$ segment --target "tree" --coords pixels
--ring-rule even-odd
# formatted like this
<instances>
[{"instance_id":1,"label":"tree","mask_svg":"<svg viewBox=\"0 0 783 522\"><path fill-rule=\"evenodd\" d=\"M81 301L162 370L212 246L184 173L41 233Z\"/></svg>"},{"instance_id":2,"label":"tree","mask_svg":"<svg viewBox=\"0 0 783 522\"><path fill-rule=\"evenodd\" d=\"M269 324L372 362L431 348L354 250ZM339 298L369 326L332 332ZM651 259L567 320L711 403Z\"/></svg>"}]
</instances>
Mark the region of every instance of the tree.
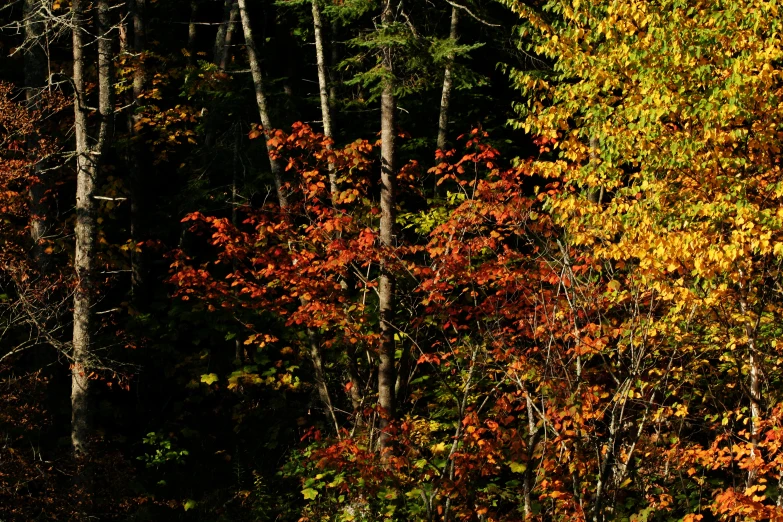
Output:
<instances>
[{"instance_id":1,"label":"tree","mask_svg":"<svg viewBox=\"0 0 783 522\"><path fill-rule=\"evenodd\" d=\"M382 64L384 71L381 98L381 153L380 240L391 256L395 245L396 205L395 201L396 185L396 141L395 114L397 109L394 91L394 51L390 46L383 50ZM378 386L379 405L382 410L380 427L381 433L378 440L381 451L386 450L390 439L388 431L389 422L395 417L395 389L396 377L395 354L395 330L394 325L395 303L394 278L386 262L382 262L379 286L379 308L381 335L379 351ZM381 23L388 27L395 19L391 0L387 0L382 6Z\"/></svg>"},{"instance_id":2,"label":"tree","mask_svg":"<svg viewBox=\"0 0 783 522\"><path fill-rule=\"evenodd\" d=\"M319 91L322 121L325 136L330 139L333 139L331 108L329 97L329 87L327 77L327 70L324 46L323 26L321 10L318 0L312 0L312 13L314 29L314 36L316 52L316 61L318 76ZM334 174L330 175L330 187L333 195L337 193L338 189L336 178Z\"/></svg>"},{"instance_id":3,"label":"tree","mask_svg":"<svg viewBox=\"0 0 783 522\"><path fill-rule=\"evenodd\" d=\"M144 54L146 46L145 0L129 0L128 10L131 21L133 37L132 43L133 63L132 88L130 92L132 109L128 118L128 127L130 136L129 159L131 201L130 218L131 254L131 290L134 301L134 306L143 308L146 304L148 286L146 281L147 265L144 250L139 246L148 236L148 220L146 216L149 210L146 195L148 177L145 174L148 168L144 160L146 156L140 135L142 112L140 105L144 103L142 96L147 86L148 77Z\"/></svg>"},{"instance_id":4,"label":"tree","mask_svg":"<svg viewBox=\"0 0 783 522\"><path fill-rule=\"evenodd\" d=\"M734 477L745 489L723 482L710 507L716 515L774 516L775 508L757 493L778 475L760 480L765 464L780 459L776 449L762 455L761 431L768 420L775 424L777 396L761 397L761 366L776 366L777 349L764 325L775 321L780 312L778 299L765 290L779 281L780 227L776 187L781 172L777 163L778 102L782 91L775 68L781 52L775 41L777 7L766 3L684 4L670 2L586 5L556 1L543 6L553 17L517 2L507 2L519 11L533 42L529 47L555 65L546 75L515 71L515 82L530 98L518 106L521 116L518 125L557 143L555 158L534 164L540 175L607 196L586 198L574 189L549 200L548 210L565 229L573 245L592 251L603 273L618 283L617 305L635 293L653 311L633 328L629 317L619 321L624 334L617 340L622 349L634 350L663 376L671 371L659 357L665 354L686 371L677 384L690 391L682 393L659 381L655 389L679 415L720 416L730 402L747 423L747 428L709 428L712 446L693 440L678 443L687 456L693 451L718 452L720 444L732 439L742 446L743 461ZM706 366L728 358L736 362L736 371L714 373L724 390L743 390L697 404L704 385ZM595 520L608 519L611 507L599 489L590 516ZM597 477L601 486L617 471L609 465ZM696 507L680 506L694 517Z\"/></svg>"},{"instance_id":5,"label":"tree","mask_svg":"<svg viewBox=\"0 0 783 522\"><path fill-rule=\"evenodd\" d=\"M94 283L95 243L95 190L100 174L100 162L108 144L110 126L113 113L111 86L111 65L112 59L109 10L108 2L102 0L97 3L98 95L99 123L97 133L92 144L88 123L87 81L85 71L87 62L85 36L89 35L86 9L82 0L75 0L72 7L73 19L73 73L77 175L74 272L76 277L76 287L74 295L71 402L72 406L71 437L74 453L78 456L87 455L90 432L89 418L91 414L89 400L90 373L94 365L92 309L95 293Z\"/></svg>"},{"instance_id":6,"label":"tree","mask_svg":"<svg viewBox=\"0 0 783 522\"><path fill-rule=\"evenodd\" d=\"M444 75L440 108L438 125L437 148L442 150L446 150L446 144L448 127L449 109L452 87L452 63L454 59L454 53L450 53L447 57L448 62L444 71ZM458 36L458 28L459 12L457 6L452 7L449 38L456 44Z\"/></svg>"},{"instance_id":7,"label":"tree","mask_svg":"<svg viewBox=\"0 0 783 522\"><path fill-rule=\"evenodd\" d=\"M260 62L260 57L257 51L250 20L250 16L245 0L237 0L245 41L253 82L257 106L263 128L265 133L270 132L274 128L271 120ZM278 201L281 208L285 208L289 205L285 191L283 179L284 166L269 153L269 159L277 194Z\"/></svg>"},{"instance_id":8,"label":"tree","mask_svg":"<svg viewBox=\"0 0 783 522\"><path fill-rule=\"evenodd\" d=\"M32 107L37 107L39 101L42 96L41 90L48 84L47 63L48 58L45 51L43 40L45 30L44 23L45 18L40 0L25 0L24 7L25 46L24 65L26 96L28 104ZM46 192L49 185L46 181L45 162L34 164L33 171L36 181L30 186L31 212L31 220L30 231L34 246L34 256L40 270L44 273L48 268L49 259L46 252L45 237L47 233L47 217Z\"/></svg>"},{"instance_id":9,"label":"tree","mask_svg":"<svg viewBox=\"0 0 783 522\"><path fill-rule=\"evenodd\" d=\"M214 54L214 61L221 70L225 70L227 66L236 23L238 15L238 3L234 0L226 0L224 8L224 15L225 21L219 26L215 41Z\"/></svg>"}]
</instances>

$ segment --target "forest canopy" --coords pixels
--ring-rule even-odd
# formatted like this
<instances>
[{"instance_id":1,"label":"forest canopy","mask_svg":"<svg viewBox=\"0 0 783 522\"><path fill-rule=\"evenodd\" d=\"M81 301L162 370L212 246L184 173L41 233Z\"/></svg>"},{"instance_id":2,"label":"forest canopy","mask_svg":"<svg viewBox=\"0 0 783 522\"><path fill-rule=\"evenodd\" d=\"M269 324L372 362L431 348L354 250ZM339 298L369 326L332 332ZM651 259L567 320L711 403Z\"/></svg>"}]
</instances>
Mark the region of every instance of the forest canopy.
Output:
<instances>
[{"instance_id":1,"label":"forest canopy","mask_svg":"<svg viewBox=\"0 0 783 522\"><path fill-rule=\"evenodd\" d=\"M234 521L750 521L783 519L783 45L777 1L601 0L6 0L0 7L0 466L0 520Z\"/></svg>"}]
</instances>

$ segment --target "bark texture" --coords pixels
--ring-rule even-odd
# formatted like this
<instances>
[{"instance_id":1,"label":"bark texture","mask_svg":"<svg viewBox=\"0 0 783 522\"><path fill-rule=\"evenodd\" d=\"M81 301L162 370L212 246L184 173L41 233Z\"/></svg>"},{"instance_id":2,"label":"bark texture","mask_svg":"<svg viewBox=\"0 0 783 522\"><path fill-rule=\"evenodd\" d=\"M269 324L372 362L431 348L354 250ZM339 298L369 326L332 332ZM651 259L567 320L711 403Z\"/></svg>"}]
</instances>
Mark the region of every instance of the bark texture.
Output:
<instances>
[{"instance_id":1,"label":"bark texture","mask_svg":"<svg viewBox=\"0 0 783 522\"><path fill-rule=\"evenodd\" d=\"M387 48L383 50L383 65L387 73L387 79L384 84L381 97L381 207L380 238L383 245L389 248L394 246L394 226L396 218L395 201L395 152L395 122L396 102L394 93L393 70L393 58L391 49ZM387 448L390 437L387 427L395 414L395 385L396 381L395 350L393 319L395 310L395 286L394 279L387 264L383 263L381 267L381 275L379 285L381 344L379 352L378 384L379 404L383 412L380 424L379 446L382 451ZM393 21L392 2L387 1L384 6L382 14L382 22L387 25Z\"/></svg>"},{"instance_id":2,"label":"bark texture","mask_svg":"<svg viewBox=\"0 0 783 522\"><path fill-rule=\"evenodd\" d=\"M333 138L332 123L328 79L326 61L324 47L324 34L321 11L318 0L312 0L312 12L314 27L314 36L316 51L316 57L318 76L320 100L324 135L328 138ZM336 178L336 172L330 163L329 173L330 189L333 197L337 194L338 190ZM331 145L327 147L331 149Z\"/></svg>"},{"instance_id":3,"label":"bark texture","mask_svg":"<svg viewBox=\"0 0 783 522\"><path fill-rule=\"evenodd\" d=\"M224 6L224 21L219 27L216 37L214 52L214 61L221 70L225 70L229 61L231 45L239 12L239 8L236 0L226 0Z\"/></svg>"},{"instance_id":4,"label":"bark texture","mask_svg":"<svg viewBox=\"0 0 783 522\"><path fill-rule=\"evenodd\" d=\"M87 118L88 108L85 98L86 92L84 71L89 59L85 55L86 17L84 0L73 0L73 72L77 173L74 269L77 282L74 298L73 333L72 343L71 436L73 450L76 456L87 455L90 426L89 377L94 357L92 350L91 310L94 298L93 275L95 231L95 207L93 198L99 172L99 162L108 138L112 107L110 70L111 64L111 43L109 33L109 8L106 0L101 0L97 3L98 15L98 109L100 121L95 144L91 147Z\"/></svg>"},{"instance_id":5,"label":"bark texture","mask_svg":"<svg viewBox=\"0 0 783 522\"><path fill-rule=\"evenodd\" d=\"M190 5L191 12L188 27L188 38L187 43L188 61L189 65L193 65L195 62L195 49L197 34L197 30L196 19L198 11L198 4L196 0L191 0Z\"/></svg>"},{"instance_id":6,"label":"bark texture","mask_svg":"<svg viewBox=\"0 0 783 522\"><path fill-rule=\"evenodd\" d=\"M450 53L447 58L447 63L445 67L439 118L437 144L437 148L442 150L446 148L447 142L448 123L449 115L449 107L451 98L453 81L452 81L454 53ZM456 43L458 36L458 25L459 13L457 7L452 7L450 31L450 38L452 43Z\"/></svg>"},{"instance_id":7,"label":"bark texture","mask_svg":"<svg viewBox=\"0 0 783 522\"><path fill-rule=\"evenodd\" d=\"M24 71L26 100L29 107L34 108L38 106L38 97L41 91L48 84L48 63L46 51L42 40L44 36L44 14L41 0L25 0L24 7L24 23L26 51L24 55ZM37 162L32 173L34 180L30 187L29 195L30 199L30 231L33 248L33 257L40 272L45 273L49 266L49 257L46 253L46 248L44 241L47 234L47 223L46 219L49 209L45 199L48 186L48 181L44 162Z\"/></svg>"},{"instance_id":8,"label":"bark texture","mask_svg":"<svg viewBox=\"0 0 783 522\"><path fill-rule=\"evenodd\" d=\"M339 75L337 71L337 67L340 61L339 56L338 43L333 30L332 32L330 46L331 59L329 94L330 107L335 107L337 99L337 87L340 82Z\"/></svg>"},{"instance_id":9,"label":"bark texture","mask_svg":"<svg viewBox=\"0 0 783 522\"><path fill-rule=\"evenodd\" d=\"M273 128L269 113L267 99L264 88L262 71L258 53L255 44L246 0L237 0L245 41L259 115L265 132L269 132ZM275 184L280 207L284 209L288 207L287 198L283 188L283 177L284 167L279 160L274 159L269 155L270 165ZM269 146L267 142L267 150L269 153Z\"/></svg>"},{"instance_id":10,"label":"bark texture","mask_svg":"<svg viewBox=\"0 0 783 522\"><path fill-rule=\"evenodd\" d=\"M137 130L140 117L138 107L147 82L147 74L143 55L146 45L145 0L129 0L129 13L133 30L132 51L135 57L135 64L131 94L133 107L130 113L128 123L131 142L129 153L130 188L131 192L131 239L134 246L147 239L147 200L146 195L147 185L145 165L143 165L144 152L140 142L141 138ZM146 283L147 264L143 249L136 247L131 250L131 284L134 307L143 308L146 302L148 285Z\"/></svg>"},{"instance_id":11,"label":"bark texture","mask_svg":"<svg viewBox=\"0 0 783 522\"><path fill-rule=\"evenodd\" d=\"M321 344L316 333L312 329L308 329L308 336L310 348L310 356L314 371L315 382L319 396L328 416L334 427L336 436L340 439L340 427L336 417L334 408L329 391L326 379L326 372L324 366L322 354Z\"/></svg>"}]
</instances>

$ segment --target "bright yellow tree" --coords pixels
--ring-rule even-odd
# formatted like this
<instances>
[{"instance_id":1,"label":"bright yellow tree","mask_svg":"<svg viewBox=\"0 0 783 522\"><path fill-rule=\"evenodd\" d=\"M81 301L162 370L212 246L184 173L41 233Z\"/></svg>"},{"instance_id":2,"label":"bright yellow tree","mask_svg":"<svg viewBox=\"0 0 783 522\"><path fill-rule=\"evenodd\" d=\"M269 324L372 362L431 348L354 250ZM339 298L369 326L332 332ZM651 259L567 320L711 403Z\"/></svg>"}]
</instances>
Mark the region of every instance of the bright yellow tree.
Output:
<instances>
[{"instance_id":1,"label":"bright yellow tree","mask_svg":"<svg viewBox=\"0 0 783 522\"><path fill-rule=\"evenodd\" d=\"M536 162L534 172L564 185L546 204L564 229L570 246L591 255L614 304L628 312L616 323L606 318L604 327L617 326L617 339L602 353L620 371L640 372L635 387L647 395L662 426L669 426L670 452L706 490L704 504L723 517L774 517L783 495L777 425L780 421L775 405L781 400L781 261L783 257L783 177L781 173L781 143L783 139L783 59L780 9L777 1L689 1L683 0L627 1L551 0L538 7L514 0L505 1L521 15L520 41L549 65L536 71L514 71L511 75L524 96L515 125L556 142L551 155ZM683 422L700 432L699 439L681 440ZM696 517L699 508L691 502L679 509ZM662 487L666 487L670 467L660 471ZM630 358L641 363L628 370Z\"/></svg>"}]
</instances>

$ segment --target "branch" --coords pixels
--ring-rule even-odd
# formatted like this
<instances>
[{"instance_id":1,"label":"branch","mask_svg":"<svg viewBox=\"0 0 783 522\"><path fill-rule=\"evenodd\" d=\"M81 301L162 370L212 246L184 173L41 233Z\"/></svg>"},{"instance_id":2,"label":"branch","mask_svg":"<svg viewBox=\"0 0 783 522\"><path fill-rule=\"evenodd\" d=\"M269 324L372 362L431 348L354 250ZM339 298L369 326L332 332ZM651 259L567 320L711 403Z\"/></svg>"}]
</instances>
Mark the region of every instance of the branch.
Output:
<instances>
[{"instance_id":1,"label":"branch","mask_svg":"<svg viewBox=\"0 0 783 522\"><path fill-rule=\"evenodd\" d=\"M463 10L469 14L473 18L482 24L491 27L501 27L501 24L494 24L486 21L481 18L472 12L469 8L465 6L452 1L453 0L445 0L448 4L455 8Z\"/></svg>"}]
</instances>

